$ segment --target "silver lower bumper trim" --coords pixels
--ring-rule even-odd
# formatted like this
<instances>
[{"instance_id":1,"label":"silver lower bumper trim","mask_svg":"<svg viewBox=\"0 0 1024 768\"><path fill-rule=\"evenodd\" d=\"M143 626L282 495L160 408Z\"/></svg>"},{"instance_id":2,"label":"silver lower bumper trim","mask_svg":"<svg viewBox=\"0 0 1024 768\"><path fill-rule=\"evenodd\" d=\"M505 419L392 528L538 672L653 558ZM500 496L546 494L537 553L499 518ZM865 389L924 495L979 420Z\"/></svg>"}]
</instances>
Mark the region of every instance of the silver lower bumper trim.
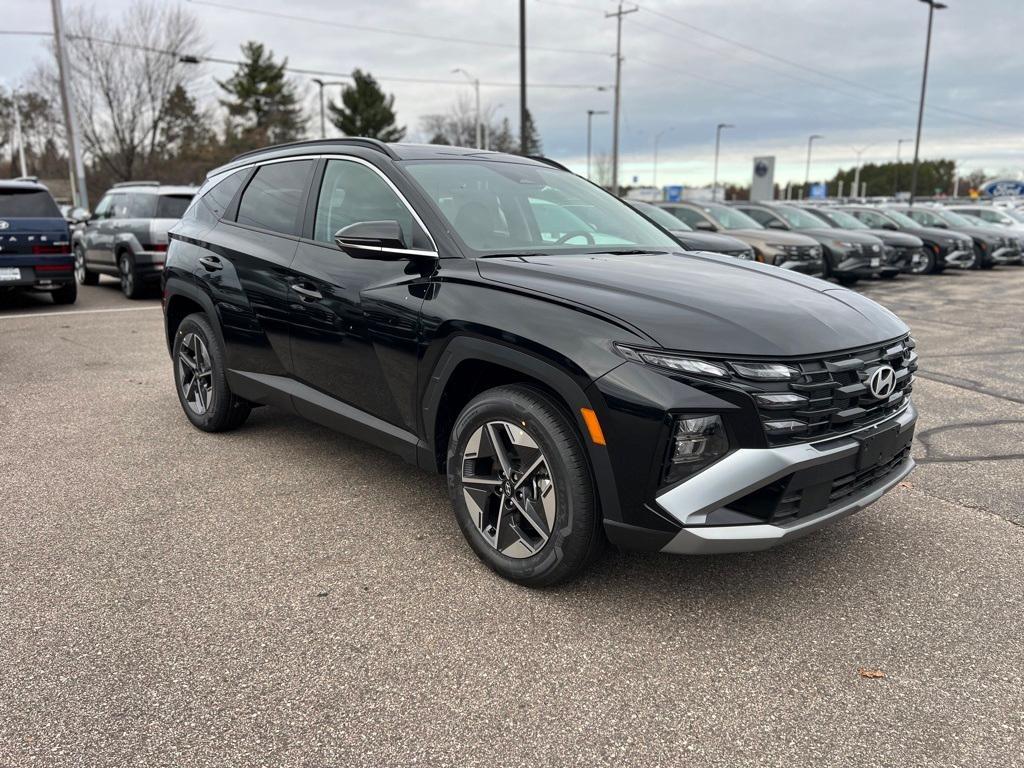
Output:
<instances>
[{"instance_id":1,"label":"silver lower bumper trim","mask_svg":"<svg viewBox=\"0 0 1024 768\"><path fill-rule=\"evenodd\" d=\"M956 251L952 251L946 255L945 262L947 265L967 268L973 264L975 259L975 255L973 251L965 250L960 250Z\"/></svg>"},{"instance_id":2,"label":"silver lower bumper trim","mask_svg":"<svg viewBox=\"0 0 1024 768\"><path fill-rule=\"evenodd\" d=\"M891 474L855 495L812 515L779 525L755 523L731 525L706 525L710 514L751 492L793 472L854 455L860 450L859 442L847 437L839 437L817 443L801 444L776 448L736 450L692 478L668 490L655 499L659 506L684 526L661 551L682 554L705 554L761 550L803 535L872 504L914 469L914 461L909 459ZM911 402L895 419L902 431L912 427L918 416Z\"/></svg>"}]
</instances>

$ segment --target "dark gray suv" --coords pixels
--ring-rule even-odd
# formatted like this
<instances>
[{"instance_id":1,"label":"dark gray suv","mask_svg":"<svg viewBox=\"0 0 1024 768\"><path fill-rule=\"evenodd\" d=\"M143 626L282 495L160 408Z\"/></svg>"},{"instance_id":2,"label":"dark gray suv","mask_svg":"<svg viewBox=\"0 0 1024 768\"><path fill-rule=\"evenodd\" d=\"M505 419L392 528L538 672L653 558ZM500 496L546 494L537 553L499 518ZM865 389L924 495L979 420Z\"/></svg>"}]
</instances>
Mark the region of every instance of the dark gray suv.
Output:
<instances>
[{"instance_id":1,"label":"dark gray suv","mask_svg":"<svg viewBox=\"0 0 1024 768\"><path fill-rule=\"evenodd\" d=\"M194 196L197 188L185 186L167 186L154 182L129 182L116 185L105 194L81 229L75 233L74 251L76 277L84 285L95 285L101 273L119 277L123 293L129 298L139 298L147 286L157 284L164 265L168 242L167 231L179 220Z\"/></svg>"}]
</instances>

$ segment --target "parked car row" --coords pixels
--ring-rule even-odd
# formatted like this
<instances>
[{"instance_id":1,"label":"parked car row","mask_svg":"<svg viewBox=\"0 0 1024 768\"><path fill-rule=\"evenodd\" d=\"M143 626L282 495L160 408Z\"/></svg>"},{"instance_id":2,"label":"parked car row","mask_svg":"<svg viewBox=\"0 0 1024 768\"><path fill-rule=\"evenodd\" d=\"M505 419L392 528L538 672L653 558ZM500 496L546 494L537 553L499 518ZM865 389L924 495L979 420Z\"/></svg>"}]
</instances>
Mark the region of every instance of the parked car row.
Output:
<instances>
[{"instance_id":1,"label":"parked car row","mask_svg":"<svg viewBox=\"0 0 1024 768\"><path fill-rule=\"evenodd\" d=\"M891 279L902 273L930 274L949 269L990 269L997 266L1022 263L1024 251L1024 213L1019 220L1010 215L1012 209L1000 210L990 206L878 205L848 205L737 201L726 203L686 202L653 204L630 201L631 206L668 230L684 248L720 252L830 279L849 286L864 278ZM709 236L728 237L748 247L740 250L735 242L701 242Z\"/></svg>"}]
</instances>

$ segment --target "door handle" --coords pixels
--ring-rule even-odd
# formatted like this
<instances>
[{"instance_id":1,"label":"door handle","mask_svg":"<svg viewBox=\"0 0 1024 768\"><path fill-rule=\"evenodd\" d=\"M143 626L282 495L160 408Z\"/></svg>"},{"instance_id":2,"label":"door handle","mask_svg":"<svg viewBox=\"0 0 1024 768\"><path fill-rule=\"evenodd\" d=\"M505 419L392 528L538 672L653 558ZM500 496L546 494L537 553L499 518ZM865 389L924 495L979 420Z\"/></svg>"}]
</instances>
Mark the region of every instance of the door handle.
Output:
<instances>
[{"instance_id":1,"label":"door handle","mask_svg":"<svg viewBox=\"0 0 1024 768\"><path fill-rule=\"evenodd\" d=\"M321 293L314 288L307 287L309 284L292 284L291 288L301 296L303 301L314 301L321 300L323 297Z\"/></svg>"},{"instance_id":2,"label":"door handle","mask_svg":"<svg viewBox=\"0 0 1024 768\"><path fill-rule=\"evenodd\" d=\"M209 271L213 271L223 269L223 264L219 258L211 256L201 256L198 260L201 265Z\"/></svg>"}]
</instances>

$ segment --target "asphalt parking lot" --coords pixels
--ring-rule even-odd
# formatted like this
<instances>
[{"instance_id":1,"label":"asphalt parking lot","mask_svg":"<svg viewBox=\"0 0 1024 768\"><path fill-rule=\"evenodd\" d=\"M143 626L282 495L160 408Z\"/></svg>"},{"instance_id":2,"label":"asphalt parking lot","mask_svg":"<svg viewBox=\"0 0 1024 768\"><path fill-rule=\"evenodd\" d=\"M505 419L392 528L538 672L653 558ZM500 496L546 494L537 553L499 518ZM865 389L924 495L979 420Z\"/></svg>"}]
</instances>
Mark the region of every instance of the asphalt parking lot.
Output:
<instances>
[{"instance_id":1,"label":"asphalt parking lot","mask_svg":"<svg viewBox=\"0 0 1024 768\"><path fill-rule=\"evenodd\" d=\"M78 305L58 308L30 297L0 308L0 765L341 766L425 765L1024 766L1024 267L868 284L863 290L908 320L919 343L917 472L878 504L813 536L768 553L698 558L609 553L586 577L564 588L534 592L498 580L478 562L459 534L441 481L375 449L271 409L258 409L239 432L209 436L190 427L175 398L158 301L126 302L112 280L81 289Z\"/></svg>"}]
</instances>

